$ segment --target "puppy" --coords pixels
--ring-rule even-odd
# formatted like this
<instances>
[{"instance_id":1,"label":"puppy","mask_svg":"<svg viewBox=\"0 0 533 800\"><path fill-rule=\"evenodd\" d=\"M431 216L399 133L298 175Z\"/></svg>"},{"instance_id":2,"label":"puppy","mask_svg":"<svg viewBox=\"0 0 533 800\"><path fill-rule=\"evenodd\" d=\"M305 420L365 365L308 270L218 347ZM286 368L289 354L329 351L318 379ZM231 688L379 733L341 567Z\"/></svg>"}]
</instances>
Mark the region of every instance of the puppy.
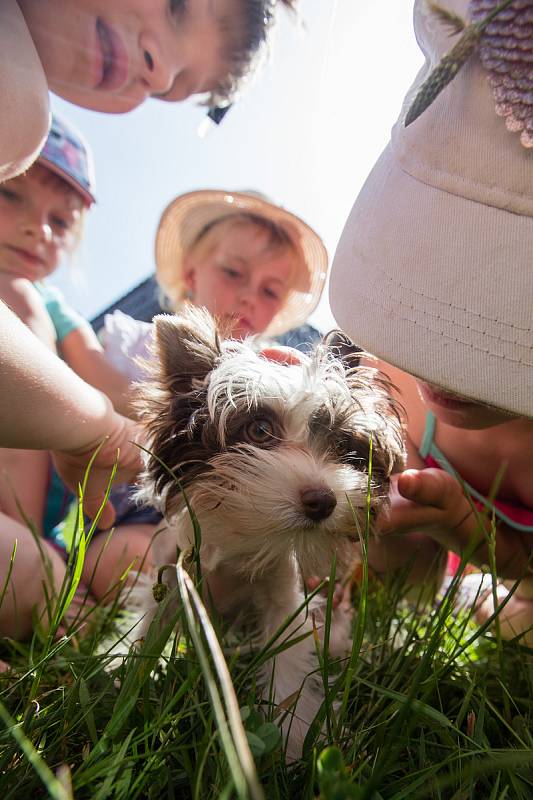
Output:
<instances>
[{"instance_id":1,"label":"puppy","mask_svg":"<svg viewBox=\"0 0 533 800\"><path fill-rule=\"evenodd\" d=\"M141 494L145 501L162 509L172 532L174 561L177 549L190 549L194 543L193 527L182 493L183 488L201 527L201 567L217 612L235 625L253 626L257 646L264 645L303 602L303 580L311 576L328 576L335 554L338 574L348 569L354 558L360 530L365 528L368 503L372 514L386 502L391 473L402 466L404 453L400 417L390 398L386 380L371 368L352 366L353 354L343 358L338 343L319 345L311 356L300 355L289 364L263 357L253 338L242 342L223 340L212 317L204 310L192 308L176 316L160 316L155 319L155 356L150 365L151 376L142 386L137 408L148 434L149 449ZM271 700L284 708L289 697L293 703L282 724L287 735L287 755L291 760L300 756L304 737L324 698L316 672L318 664L313 635L313 620L307 609L297 615L275 646L295 637L299 640L268 661L261 678ZM145 609L144 625L148 625L155 609ZM348 631L341 633L344 649L349 645ZM369 482L370 449L372 464Z\"/></svg>"}]
</instances>

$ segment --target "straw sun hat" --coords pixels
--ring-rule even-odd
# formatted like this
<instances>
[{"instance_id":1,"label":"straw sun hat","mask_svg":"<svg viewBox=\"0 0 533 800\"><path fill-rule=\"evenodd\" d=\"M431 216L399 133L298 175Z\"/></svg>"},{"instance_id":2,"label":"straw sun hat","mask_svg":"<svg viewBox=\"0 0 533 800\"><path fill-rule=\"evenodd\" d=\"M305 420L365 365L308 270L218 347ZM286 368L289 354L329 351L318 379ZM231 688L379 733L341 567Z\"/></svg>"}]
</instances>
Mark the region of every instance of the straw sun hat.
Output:
<instances>
[{"instance_id":1,"label":"straw sun hat","mask_svg":"<svg viewBox=\"0 0 533 800\"><path fill-rule=\"evenodd\" d=\"M185 287L183 268L184 256L209 224L227 219L239 214L251 214L273 222L285 231L299 255L299 266L295 282L282 309L277 313L266 331L269 335L278 335L304 323L319 301L327 274L328 257L326 249L319 236L297 216L274 204L258 193L247 191L230 191L207 189L187 193L176 198L163 212L156 235L155 252L158 282L173 304L177 306L183 300Z\"/></svg>"},{"instance_id":2,"label":"straw sun hat","mask_svg":"<svg viewBox=\"0 0 533 800\"><path fill-rule=\"evenodd\" d=\"M413 375L462 396L533 418L533 149L523 146L527 141L498 100L515 74L517 59L523 59L526 84L516 88L511 100L524 91L524 104L530 103L533 83L529 60L533 59L533 37L526 38L526 3L513 3L487 30L488 45L483 44L419 118L406 127L405 117L422 83L458 39L424 1L416 0L414 15L416 37L427 60L408 94L390 142L370 174L348 217L333 263L330 287L331 308L338 323L358 345ZM470 12L486 14L498 3L460 0L443 0L441 5L467 19ZM491 35L498 38L492 58L485 58ZM526 104L523 113L532 113Z\"/></svg>"}]
</instances>

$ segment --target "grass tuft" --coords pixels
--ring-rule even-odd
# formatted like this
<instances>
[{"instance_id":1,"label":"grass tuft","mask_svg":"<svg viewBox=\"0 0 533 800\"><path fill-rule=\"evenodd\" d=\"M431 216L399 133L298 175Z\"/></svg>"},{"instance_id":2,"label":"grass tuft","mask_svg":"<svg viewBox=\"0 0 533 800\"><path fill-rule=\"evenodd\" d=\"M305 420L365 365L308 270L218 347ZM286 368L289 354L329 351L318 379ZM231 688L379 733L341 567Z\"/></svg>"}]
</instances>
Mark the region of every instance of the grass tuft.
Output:
<instances>
[{"instance_id":1,"label":"grass tuft","mask_svg":"<svg viewBox=\"0 0 533 800\"><path fill-rule=\"evenodd\" d=\"M306 758L287 767L278 726L280 717L262 698L258 672L267 659L287 646L289 620L259 652L244 635L238 639L206 616L200 593L180 561L177 566L178 588L166 593L144 641L136 643L118 660L106 645L125 626L118 604L96 605L79 636L80 620L68 623L65 614L80 575L87 536L79 519L74 528L67 578L58 598L50 598L51 632L62 620L68 631L59 641L37 628L31 640L23 644L3 639L0 654L12 667L0 676L0 791L3 798L41 797L89 799L182 798L186 800L244 799L259 800L324 800L429 798L524 799L533 797L533 652L515 642L506 642L488 626L477 627L470 610L456 610L457 580L452 580L443 598L429 607L405 601L401 574L385 585L370 576L366 562L370 520L360 534L363 563L353 599L355 613L351 652L341 661L331 659L328 650L336 564L332 564L328 591L324 646L310 636L310 647L316 647L325 700L305 743ZM320 586L303 600L304 609Z\"/></svg>"}]
</instances>

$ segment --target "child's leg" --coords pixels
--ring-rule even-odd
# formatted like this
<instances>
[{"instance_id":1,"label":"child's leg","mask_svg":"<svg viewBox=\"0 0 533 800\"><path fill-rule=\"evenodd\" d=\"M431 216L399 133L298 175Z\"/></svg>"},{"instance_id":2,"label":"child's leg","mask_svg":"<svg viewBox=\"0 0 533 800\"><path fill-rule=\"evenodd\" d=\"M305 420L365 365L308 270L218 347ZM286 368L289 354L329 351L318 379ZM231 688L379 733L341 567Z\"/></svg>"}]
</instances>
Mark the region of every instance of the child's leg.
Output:
<instances>
[{"instance_id":1,"label":"child's leg","mask_svg":"<svg viewBox=\"0 0 533 800\"><path fill-rule=\"evenodd\" d=\"M520 639L521 643L533 647L533 579L529 578L522 580L515 592L498 616L501 634L504 639L511 639L527 631ZM494 604L491 590L476 610L476 619L480 624L486 621L494 612ZM513 581L504 581L497 586L498 603L502 602L508 594L509 589L513 586Z\"/></svg>"},{"instance_id":2,"label":"child's leg","mask_svg":"<svg viewBox=\"0 0 533 800\"><path fill-rule=\"evenodd\" d=\"M17 639L25 638L31 633L33 625L32 615L35 609L45 625L46 593L50 597L52 604L60 588L65 574L65 563L59 554L44 540L37 542L28 528L4 513L0 512L0 593L7 587L0 609L0 634ZM12 570L8 580L13 549L15 542L17 546ZM46 561L50 569L48 573Z\"/></svg>"},{"instance_id":3,"label":"child's leg","mask_svg":"<svg viewBox=\"0 0 533 800\"><path fill-rule=\"evenodd\" d=\"M135 576L140 570L144 573L152 573L155 567L153 552L151 547L153 538L156 532L162 525L142 524L118 525L109 538L109 531L96 534L87 551L82 577L83 581L90 586L93 595L97 598L111 599L116 593L120 580L130 567L130 575Z\"/></svg>"},{"instance_id":4,"label":"child's leg","mask_svg":"<svg viewBox=\"0 0 533 800\"><path fill-rule=\"evenodd\" d=\"M20 450L0 448L0 510L8 516L21 523L25 524L24 516L33 523L37 531L41 532L50 470L50 455L45 451Z\"/></svg>"}]
</instances>

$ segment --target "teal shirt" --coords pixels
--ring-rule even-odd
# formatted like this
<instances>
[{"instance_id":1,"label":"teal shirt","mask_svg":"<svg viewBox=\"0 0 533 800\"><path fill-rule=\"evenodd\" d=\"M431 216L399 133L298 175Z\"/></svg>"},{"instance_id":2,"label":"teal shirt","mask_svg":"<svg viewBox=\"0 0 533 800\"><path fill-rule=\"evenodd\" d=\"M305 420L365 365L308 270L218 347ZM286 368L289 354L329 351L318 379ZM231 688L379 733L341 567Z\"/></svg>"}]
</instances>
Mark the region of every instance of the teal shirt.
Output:
<instances>
[{"instance_id":1,"label":"teal shirt","mask_svg":"<svg viewBox=\"0 0 533 800\"><path fill-rule=\"evenodd\" d=\"M61 291L56 287L40 282L35 282L34 286L41 296L55 329L58 344L71 332L87 324L86 320L76 311L67 304Z\"/></svg>"}]
</instances>

